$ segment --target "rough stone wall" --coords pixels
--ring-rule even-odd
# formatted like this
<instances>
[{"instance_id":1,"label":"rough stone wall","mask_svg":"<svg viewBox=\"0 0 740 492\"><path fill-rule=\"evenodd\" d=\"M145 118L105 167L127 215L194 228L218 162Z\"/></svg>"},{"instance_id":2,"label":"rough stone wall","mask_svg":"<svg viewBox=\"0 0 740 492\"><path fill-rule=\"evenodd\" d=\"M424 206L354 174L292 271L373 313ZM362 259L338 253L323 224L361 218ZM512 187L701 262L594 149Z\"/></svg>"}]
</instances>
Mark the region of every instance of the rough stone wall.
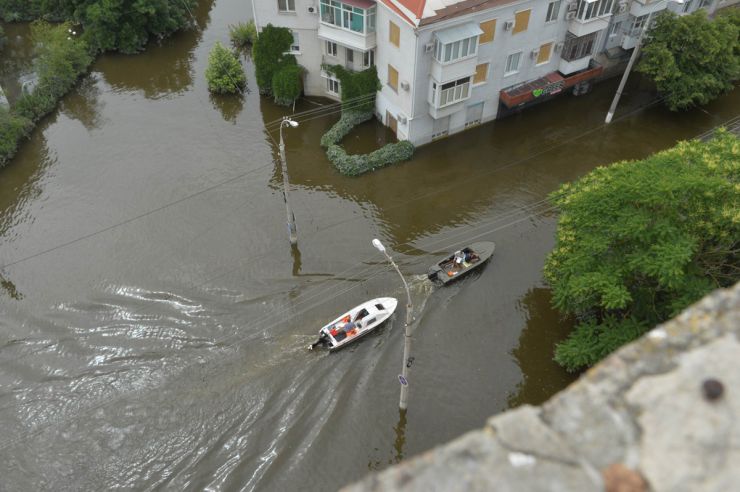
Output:
<instances>
[{"instance_id":1,"label":"rough stone wall","mask_svg":"<svg viewBox=\"0 0 740 492\"><path fill-rule=\"evenodd\" d=\"M647 490L662 491L728 491L740 488L740 283L733 288L715 292L686 310L676 318L654 329L641 339L621 349L590 370L575 383L540 407L523 406L491 418L485 427L345 488L348 492L401 490L438 491L560 491L602 490L626 492Z\"/></svg>"}]
</instances>

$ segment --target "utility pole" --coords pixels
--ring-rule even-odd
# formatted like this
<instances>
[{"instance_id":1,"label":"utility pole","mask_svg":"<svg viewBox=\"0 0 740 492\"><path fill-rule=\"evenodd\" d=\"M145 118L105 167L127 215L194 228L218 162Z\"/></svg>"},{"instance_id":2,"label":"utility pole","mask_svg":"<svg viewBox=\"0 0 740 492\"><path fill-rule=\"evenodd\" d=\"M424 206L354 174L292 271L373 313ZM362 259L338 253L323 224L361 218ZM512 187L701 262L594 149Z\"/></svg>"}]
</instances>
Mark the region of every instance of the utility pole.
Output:
<instances>
[{"instance_id":1,"label":"utility pole","mask_svg":"<svg viewBox=\"0 0 740 492\"><path fill-rule=\"evenodd\" d=\"M285 152L285 148L282 131L284 126L288 125L294 128L298 126L298 123L292 120L287 117L283 117L280 127L279 156L280 154L281 165L283 180L283 190L286 209L287 222L290 244L295 246L297 243L297 231L295 221L295 217L292 211L289 200L289 178Z\"/></svg>"},{"instance_id":2,"label":"utility pole","mask_svg":"<svg viewBox=\"0 0 740 492\"><path fill-rule=\"evenodd\" d=\"M398 381L401 383L401 388L399 406L400 410L405 412L407 405L409 386L408 375L408 371L414 360L410 357L411 345L411 331L413 320L412 314L413 308L409 287L407 282L400 270L386 250L383 244L377 239L373 239L372 243L374 247L383 253L400 276L406 291L407 297L404 346L403 362L402 371Z\"/></svg>"},{"instance_id":3,"label":"utility pole","mask_svg":"<svg viewBox=\"0 0 740 492\"><path fill-rule=\"evenodd\" d=\"M652 12L649 13L647 21L643 27L639 37L624 73L605 120L605 124L609 124L611 122L631 70L639 54L643 38L647 30L649 29L652 17Z\"/></svg>"}]
</instances>

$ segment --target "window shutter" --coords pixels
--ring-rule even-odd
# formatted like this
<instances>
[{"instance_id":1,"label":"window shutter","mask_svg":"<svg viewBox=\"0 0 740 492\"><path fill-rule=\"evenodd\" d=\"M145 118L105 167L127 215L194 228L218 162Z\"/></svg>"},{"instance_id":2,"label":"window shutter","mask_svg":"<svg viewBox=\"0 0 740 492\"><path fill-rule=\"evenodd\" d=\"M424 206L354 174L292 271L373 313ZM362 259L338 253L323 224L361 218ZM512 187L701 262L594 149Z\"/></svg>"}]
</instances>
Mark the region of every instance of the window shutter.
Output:
<instances>
[{"instance_id":1,"label":"window shutter","mask_svg":"<svg viewBox=\"0 0 740 492\"><path fill-rule=\"evenodd\" d=\"M540 46L539 52L536 63L538 64L548 62L550 59L553 42L549 42Z\"/></svg>"},{"instance_id":2,"label":"window shutter","mask_svg":"<svg viewBox=\"0 0 740 492\"><path fill-rule=\"evenodd\" d=\"M515 25L511 34L515 34L527 30L530 16L531 12L531 9L521 11L515 13Z\"/></svg>"},{"instance_id":3,"label":"window shutter","mask_svg":"<svg viewBox=\"0 0 740 492\"><path fill-rule=\"evenodd\" d=\"M480 44L488 43L493 41L495 36L496 19L491 20L480 23L480 27L484 32L480 35L479 40Z\"/></svg>"},{"instance_id":4,"label":"window shutter","mask_svg":"<svg viewBox=\"0 0 740 492\"><path fill-rule=\"evenodd\" d=\"M397 47L400 47L400 27L391 21L389 21L389 42Z\"/></svg>"},{"instance_id":5,"label":"window shutter","mask_svg":"<svg viewBox=\"0 0 740 492\"><path fill-rule=\"evenodd\" d=\"M388 84L393 90L397 92L398 88L398 73L396 69L392 66L388 64Z\"/></svg>"},{"instance_id":6,"label":"window shutter","mask_svg":"<svg viewBox=\"0 0 740 492\"><path fill-rule=\"evenodd\" d=\"M484 63L476 66L476 71L473 79L473 83L476 84L484 82L487 80L487 74L489 65L488 63Z\"/></svg>"}]
</instances>

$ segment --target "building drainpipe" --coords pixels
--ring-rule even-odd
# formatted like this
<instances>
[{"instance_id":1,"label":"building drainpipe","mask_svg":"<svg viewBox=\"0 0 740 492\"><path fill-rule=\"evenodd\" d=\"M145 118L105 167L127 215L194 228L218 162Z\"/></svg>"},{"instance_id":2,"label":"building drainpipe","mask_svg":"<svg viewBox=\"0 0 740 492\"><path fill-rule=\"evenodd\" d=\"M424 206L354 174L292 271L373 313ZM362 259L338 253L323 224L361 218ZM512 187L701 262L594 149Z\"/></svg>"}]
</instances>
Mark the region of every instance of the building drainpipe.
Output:
<instances>
[{"instance_id":1,"label":"building drainpipe","mask_svg":"<svg viewBox=\"0 0 740 492\"><path fill-rule=\"evenodd\" d=\"M258 32L260 31L260 25L258 21L256 8L255 7L255 0L252 0L251 3L252 3L253 17L254 22Z\"/></svg>"}]
</instances>

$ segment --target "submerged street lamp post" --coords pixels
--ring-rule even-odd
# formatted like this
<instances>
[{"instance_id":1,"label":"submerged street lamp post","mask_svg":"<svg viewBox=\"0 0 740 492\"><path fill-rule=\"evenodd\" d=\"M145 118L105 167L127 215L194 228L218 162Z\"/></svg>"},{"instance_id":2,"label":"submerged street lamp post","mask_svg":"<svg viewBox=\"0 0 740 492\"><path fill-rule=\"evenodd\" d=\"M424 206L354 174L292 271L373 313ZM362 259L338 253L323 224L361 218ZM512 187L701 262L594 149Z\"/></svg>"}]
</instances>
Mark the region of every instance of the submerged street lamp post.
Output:
<instances>
[{"instance_id":1,"label":"submerged street lamp post","mask_svg":"<svg viewBox=\"0 0 740 492\"><path fill-rule=\"evenodd\" d=\"M298 127L298 123L285 116L280 125L280 132L279 151L283 180L283 187L284 199L286 207L287 222L290 244L295 246L297 243L297 233L295 221L295 217L292 211L289 200L289 179L285 152L285 148L282 131L284 126L288 125L293 128Z\"/></svg>"},{"instance_id":2,"label":"submerged street lamp post","mask_svg":"<svg viewBox=\"0 0 740 492\"><path fill-rule=\"evenodd\" d=\"M404 285L407 297L404 346L404 350L402 372L400 377L401 387L399 407L404 412L407 408L407 403L409 386L408 379L408 370L411 365L410 353L411 345L412 309L412 302L409 287L407 282L400 270L386 250L383 244L377 238L372 241L373 246L385 255L388 260L398 273Z\"/></svg>"}]
</instances>

